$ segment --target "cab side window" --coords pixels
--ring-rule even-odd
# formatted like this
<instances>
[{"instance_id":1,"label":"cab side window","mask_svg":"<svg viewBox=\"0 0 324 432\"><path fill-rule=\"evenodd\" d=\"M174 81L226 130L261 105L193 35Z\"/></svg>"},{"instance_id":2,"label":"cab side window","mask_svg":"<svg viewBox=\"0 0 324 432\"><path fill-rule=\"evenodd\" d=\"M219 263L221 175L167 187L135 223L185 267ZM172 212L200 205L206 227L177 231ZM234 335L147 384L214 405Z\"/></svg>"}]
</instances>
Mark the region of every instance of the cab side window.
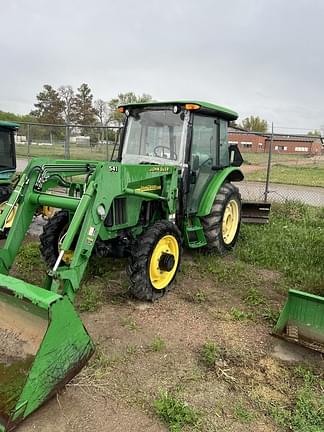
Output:
<instances>
[{"instance_id":1,"label":"cab side window","mask_svg":"<svg viewBox=\"0 0 324 432\"><path fill-rule=\"evenodd\" d=\"M220 135L219 158L219 162L220 166L228 166L229 164L229 159L228 138L228 134L227 121L220 119Z\"/></svg>"},{"instance_id":2,"label":"cab side window","mask_svg":"<svg viewBox=\"0 0 324 432\"><path fill-rule=\"evenodd\" d=\"M191 154L191 166L198 165L199 167L204 166L204 164L212 165L216 163L216 143L218 135L218 126L215 122L215 118L199 115L195 114L193 121L192 141Z\"/></svg>"}]
</instances>

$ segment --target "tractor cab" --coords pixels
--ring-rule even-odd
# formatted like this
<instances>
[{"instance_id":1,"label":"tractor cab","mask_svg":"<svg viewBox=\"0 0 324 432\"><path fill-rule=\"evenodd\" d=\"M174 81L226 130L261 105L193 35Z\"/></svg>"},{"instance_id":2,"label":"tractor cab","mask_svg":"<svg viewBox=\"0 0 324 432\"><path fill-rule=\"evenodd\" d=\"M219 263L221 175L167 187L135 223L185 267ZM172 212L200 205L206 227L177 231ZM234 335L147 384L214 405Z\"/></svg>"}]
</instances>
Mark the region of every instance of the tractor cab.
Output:
<instances>
[{"instance_id":1,"label":"tractor cab","mask_svg":"<svg viewBox=\"0 0 324 432\"><path fill-rule=\"evenodd\" d=\"M4 180L10 178L13 173L15 172L16 168L15 137L15 133L20 125L10 122L6 122L0 121L0 179Z\"/></svg>"},{"instance_id":2,"label":"tractor cab","mask_svg":"<svg viewBox=\"0 0 324 432\"><path fill-rule=\"evenodd\" d=\"M197 213L202 197L212 179L218 177L221 172L228 168L241 166L243 160L237 146L229 146L227 131L229 121L237 119L238 114L229 109L205 102L174 101L172 102L156 102L133 104L120 106L119 110L125 113L126 119L120 147L119 160L126 164L153 164L178 166L181 170L181 182L184 187L180 186L181 195L180 199L189 214ZM225 176L230 181L239 181L243 179L243 175L240 170L232 168L233 172Z\"/></svg>"},{"instance_id":3,"label":"tractor cab","mask_svg":"<svg viewBox=\"0 0 324 432\"><path fill-rule=\"evenodd\" d=\"M176 165L182 168L189 165L194 172L204 168L218 168L230 166L230 160L235 161L230 155L227 138L228 121L237 119L238 115L233 111L219 106L204 102L173 101L175 102L154 102L123 105L118 109L126 115L126 120L119 158L124 163L146 163Z\"/></svg>"}]
</instances>

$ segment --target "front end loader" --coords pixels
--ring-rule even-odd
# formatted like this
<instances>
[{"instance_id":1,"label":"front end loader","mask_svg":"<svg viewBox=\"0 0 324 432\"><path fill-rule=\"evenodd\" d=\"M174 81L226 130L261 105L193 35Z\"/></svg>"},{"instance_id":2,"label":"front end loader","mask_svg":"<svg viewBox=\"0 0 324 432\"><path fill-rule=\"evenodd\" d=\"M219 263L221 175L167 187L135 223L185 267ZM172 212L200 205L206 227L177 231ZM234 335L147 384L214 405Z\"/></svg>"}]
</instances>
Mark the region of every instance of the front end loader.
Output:
<instances>
[{"instance_id":1,"label":"front end loader","mask_svg":"<svg viewBox=\"0 0 324 432\"><path fill-rule=\"evenodd\" d=\"M273 335L313 350L318 351L324 354L324 297L319 296L305 292L291 289L288 293L288 298L273 330Z\"/></svg>"},{"instance_id":2,"label":"front end loader","mask_svg":"<svg viewBox=\"0 0 324 432\"><path fill-rule=\"evenodd\" d=\"M170 102L123 105L119 108L126 116L117 159L111 162L33 159L23 173L0 214L0 232L4 230L13 208L17 209L8 237L0 251L0 432L9 432L74 376L86 363L94 351L94 345L73 305L74 300L91 256L127 257L128 261L129 292L138 299L152 301L159 299L172 288L180 264L183 247L200 248L223 255L231 251L237 241L242 217L242 205L239 191L235 184L244 178L239 166L243 162L239 150L228 145L227 136L228 122L237 118L235 111L208 103L193 101L174 101ZM48 221L40 238L41 254L48 267L43 286L39 287L11 276L10 271L33 218L41 205L61 209Z\"/></svg>"}]
</instances>

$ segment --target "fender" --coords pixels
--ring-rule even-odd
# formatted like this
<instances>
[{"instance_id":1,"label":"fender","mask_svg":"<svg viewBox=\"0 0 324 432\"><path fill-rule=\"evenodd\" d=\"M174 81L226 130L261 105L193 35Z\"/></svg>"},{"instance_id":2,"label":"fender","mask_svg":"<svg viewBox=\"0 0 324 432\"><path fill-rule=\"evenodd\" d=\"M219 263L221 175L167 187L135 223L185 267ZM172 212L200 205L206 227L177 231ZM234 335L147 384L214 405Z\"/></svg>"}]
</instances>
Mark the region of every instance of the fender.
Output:
<instances>
[{"instance_id":1,"label":"fender","mask_svg":"<svg viewBox=\"0 0 324 432\"><path fill-rule=\"evenodd\" d=\"M242 171L235 167L228 167L223 169L216 175L212 179L208 185L204 193L199 205L197 216L205 216L209 214L211 210L214 200L222 185L226 180L231 181L242 181L244 177Z\"/></svg>"}]
</instances>

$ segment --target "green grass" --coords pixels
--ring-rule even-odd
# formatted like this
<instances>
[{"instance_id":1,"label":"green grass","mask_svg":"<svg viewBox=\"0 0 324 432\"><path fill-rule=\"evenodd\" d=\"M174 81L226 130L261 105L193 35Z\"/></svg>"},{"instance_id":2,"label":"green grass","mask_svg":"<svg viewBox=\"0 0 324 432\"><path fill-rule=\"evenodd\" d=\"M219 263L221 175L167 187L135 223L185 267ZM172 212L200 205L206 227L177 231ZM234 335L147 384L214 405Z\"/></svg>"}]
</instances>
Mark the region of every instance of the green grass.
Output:
<instances>
[{"instance_id":1,"label":"green grass","mask_svg":"<svg viewBox=\"0 0 324 432\"><path fill-rule=\"evenodd\" d=\"M39 243L34 241L31 242L22 244L22 245L16 258L14 268L15 273L18 273L18 277L30 283L37 285L42 285L46 272L46 267L42 258L41 257L39 249Z\"/></svg>"},{"instance_id":2,"label":"green grass","mask_svg":"<svg viewBox=\"0 0 324 432\"><path fill-rule=\"evenodd\" d=\"M320 432L324 430L324 395L323 390L324 382L314 375L312 371L300 366L295 369L296 379L301 381L290 406L282 406L277 403L273 403L269 408L269 412L274 421L280 426L295 432Z\"/></svg>"},{"instance_id":3,"label":"green grass","mask_svg":"<svg viewBox=\"0 0 324 432\"><path fill-rule=\"evenodd\" d=\"M91 148L72 145L70 147L70 159L93 160L107 160L107 149L105 145L98 146ZM60 158L64 158L64 149L63 145L53 144L55 145L43 145L45 146L31 145L30 148L30 157L47 157L51 159ZM16 145L16 151L17 157L27 157L27 145ZM110 160L112 153L113 149L113 145L110 144L108 150L108 160Z\"/></svg>"},{"instance_id":4,"label":"green grass","mask_svg":"<svg viewBox=\"0 0 324 432\"><path fill-rule=\"evenodd\" d=\"M270 182L277 183L311 186L315 186L324 187L324 165L318 166L290 166L276 165L271 168ZM266 181L266 170L261 170L263 171L259 171L248 173L245 176L246 180L257 181Z\"/></svg>"},{"instance_id":5,"label":"green grass","mask_svg":"<svg viewBox=\"0 0 324 432\"><path fill-rule=\"evenodd\" d=\"M245 164L262 165L267 165L269 154L262 152L258 153L242 152L242 156ZM294 162L297 164L302 164L309 159L303 155L289 154L284 154L272 153L272 162L275 163L285 162L289 161L290 162Z\"/></svg>"},{"instance_id":6,"label":"green grass","mask_svg":"<svg viewBox=\"0 0 324 432\"><path fill-rule=\"evenodd\" d=\"M198 422L200 415L194 408L190 406L185 402L177 398L173 395L166 391L161 391L158 399L154 400L154 408L159 417L166 423L170 431L175 432L180 432L184 426L195 426Z\"/></svg>"},{"instance_id":7,"label":"green grass","mask_svg":"<svg viewBox=\"0 0 324 432\"><path fill-rule=\"evenodd\" d=\"M323 284L324 278L323 252L324 242L324 208L315 208L298 203L291 202L285 204L272 206L270 223L262 226L244 224L241 229L241 236L234 254L239 260L265 268L279 270L284 276L286 280L286 287L301 289L324 295L324 288Z\"/></svg>"}]
</instances>

